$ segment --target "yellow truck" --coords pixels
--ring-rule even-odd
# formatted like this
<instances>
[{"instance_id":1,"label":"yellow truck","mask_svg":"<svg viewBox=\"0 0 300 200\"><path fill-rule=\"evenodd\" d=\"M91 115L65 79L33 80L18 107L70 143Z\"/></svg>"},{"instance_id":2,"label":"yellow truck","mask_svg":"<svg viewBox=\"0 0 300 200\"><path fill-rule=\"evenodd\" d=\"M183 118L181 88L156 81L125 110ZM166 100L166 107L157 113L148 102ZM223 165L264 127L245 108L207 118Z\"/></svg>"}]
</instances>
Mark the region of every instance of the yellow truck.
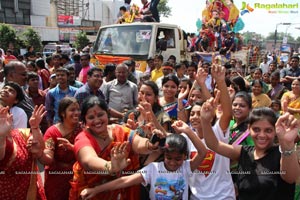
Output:
<instances>
[{"instance_id":1,"label":"yellow truck","mask_svg":"<svg viewBox=\"0 0 300 200\"><path fill-rule=\"evenodd\" d=\"M134 22L136 23L116 24L100 27L93 49L93 54L94 60L92 61L97 67L103 68L106 63L119 63L129 59L134 59L136 62L136 68L142 71L146 70L147 63L146 62L148 58L159 54L163 55L165 60L171 55L176 56L177 60L181 60L188 59L188 54L186 50L187 43L181 28L176 25L161 23L157 23L153 22L149 23L141 22Z\"/></svg>"}]
</instances>

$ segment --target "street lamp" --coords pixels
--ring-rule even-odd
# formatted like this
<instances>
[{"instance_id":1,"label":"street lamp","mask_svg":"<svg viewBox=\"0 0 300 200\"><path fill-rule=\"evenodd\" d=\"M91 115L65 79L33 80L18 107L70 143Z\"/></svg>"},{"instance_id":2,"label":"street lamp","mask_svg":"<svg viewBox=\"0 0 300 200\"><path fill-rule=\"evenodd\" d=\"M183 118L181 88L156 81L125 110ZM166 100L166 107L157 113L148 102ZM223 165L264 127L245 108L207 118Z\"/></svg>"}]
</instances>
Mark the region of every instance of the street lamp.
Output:
<instances>
[{"instance_id":1,"label":"street lamp","mask_svg":"<svg viewBox=\"0 0 300 200\"><path fill-rule=\"evenodd\" d=\"M279 25L286 25L290 26L292 24L290 23L277 23L276 26L274 37L275 37L274 42L274 49L276 49L277 37L277 29ZM287 29L286 30L287 32Z\"/></svg>"}]
</instances>

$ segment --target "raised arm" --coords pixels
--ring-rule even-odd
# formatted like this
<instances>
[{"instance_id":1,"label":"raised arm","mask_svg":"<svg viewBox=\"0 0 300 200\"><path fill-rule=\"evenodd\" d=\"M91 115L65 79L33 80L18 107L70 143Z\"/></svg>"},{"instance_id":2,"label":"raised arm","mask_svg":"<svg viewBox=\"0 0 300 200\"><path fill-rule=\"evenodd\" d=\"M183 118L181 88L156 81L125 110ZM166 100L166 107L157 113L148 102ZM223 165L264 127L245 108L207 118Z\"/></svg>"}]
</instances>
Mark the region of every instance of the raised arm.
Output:
<instances>
[{"instance_id":1,"label":"raised arm","mask_svg":"<svg viewBox=\"0 0 300 200\"><path fill-rule=\"evenodd\" d=\"M0 161L4 159L6 152L6 144L7 136L9 136L12 126L13 121L12 116L12 114L9 114L8 109L9 111L9 107L1 107L0 110L0 146Z\"/></svg>"},{"instance_id":2,"label":"raised arm","mask_svg":"<svg viewBox=\"0 0 300 200\"><path fill-rule=\"evenodd\" d=\"M229 124L232 117L232 108L231 101L228 90L226 84L225 79L225 75L226 71L225 67L223 67L219 65L213 65L212 68L211 73L217 84L217 87L220 91L220 101L222 109L222 114L220 118L220 122L219 123L222 130L225 131L228 129Z\"/></svg>"},{"instance_id":3,"label":"raised arm","mask_svg":"<svg viewBox=\"0 0 300 200\"><path fill-rule=\"evenodd\" d=\"M197 135L191 129L186 123L180 120L173 122L172 126L175 130L176 132L180 133L184 133L187 135L194 145L197 151L197 152L196 156L193 157L190 163L191 169L191 171L194 171L201 163L205 157L207 150L205 146Z\"/></svg>"},{"instance_id":4,"label":"raised arm","mask_svg":"<svg viewBox=\"0 0 300 200\"><path fill-rule=\"evenodd\" d=\"M142 183L144 180L142 175L140 174L142 173L136 173L128 176L124 176L107 183L100 185L97 186L93 188L87 188L82 191L80 195L83 200L87 200L90 199L95 196L99 193L106 191L110 191L128 187Z\"/></svg>"},{"instance_id":5,"label":"raised arm","mask_svg":"<svg viewBox=\"0 0 300 200\"><path fill-rule=\"evenodd\" d=\"M204 137L207 147L219 154L229 158L235 161L239 159L241 151L241 146L233 146L222 142L217 139L212 129L211 123L213 119L215 111L215 105L216 103L212 97L210 100L206 101L203 105L201 109L201 120L202 128L204 135Z\"/></svg>"},{"instance_id":6,"label":"raised arm","mask_svg":"<svg viewBox=\"0 0 300 200\"><path fill-rule=\"evenodd\" d=\"M296 181L300 176L300 166L298 160L298 158L296 152L296 146L294 142L298 135L299 125L299 121L296 121L298 120L294 118L294 116L288 113L286 113L280 117L277 121L276 126L276 131L279 142L281 154L280 168L281 174L282 179L289 183L295 183Z\"/></svg>"},{"instance_id":7,"label":"raised arm","mask_svg":"<svg viewBox=\"0 0 300 200\"><path fill-rule=\"evenodd\" d=\"M178 100L177 115L177 119L186 122L188 121L188 114L184 107L183 102L183 100L187 98L190 90L189 91L189 86L187 83L187 87L186 89L182 88L180 91L179 95L178 96Z\"/></svg>"},{"instance_id":8,"label":"raised arm","mask_svg":"<svg viewBox=\"0 0 300 200\"><path fill-rule=\"evenodd\" d=\"M108 173L111 174L118 172L123 169L129 164L130 160L126 158L129 156L128 155L127 148L128 143L124 141L124 143L114 146L111 150L111 161L108 161L98 156L93 148L89 146L84 147L79 150L77 157L78 157L78 161L81 163L85 170L98 171L103 171Z\"/></svg>"},{"instance_id":9,"label":"raised arm","mask_svg":"<svg viewBox=\"0 0 300 200\"><path fill-rule=\"evenodd\" d=\"M27 145L29 145L29 149L35 158L39 158L43 157L43 153L45 146L44 139L43 141L43 136L40 129L40 123L45 115L46 115L45 107L42 105L38 106L35 106L34 110L30 119L29 120L30 127L32 135L32 136L29 140Z\"/></svg>"},{"instance_id":10,"label":"raised arm","mask_svg":"<svg viewBox=\"0 0 300 200\"><path fill-rule=\"evenodd\" d=\"M211 94L207 88L205 82L206 78L208 74L202 67L198 67L197 73L196 74L195 79L198 85L200 86L202 95L203 95L203 99L204 101L208 100L211 96Z\"/></svg>"}]
</instances>

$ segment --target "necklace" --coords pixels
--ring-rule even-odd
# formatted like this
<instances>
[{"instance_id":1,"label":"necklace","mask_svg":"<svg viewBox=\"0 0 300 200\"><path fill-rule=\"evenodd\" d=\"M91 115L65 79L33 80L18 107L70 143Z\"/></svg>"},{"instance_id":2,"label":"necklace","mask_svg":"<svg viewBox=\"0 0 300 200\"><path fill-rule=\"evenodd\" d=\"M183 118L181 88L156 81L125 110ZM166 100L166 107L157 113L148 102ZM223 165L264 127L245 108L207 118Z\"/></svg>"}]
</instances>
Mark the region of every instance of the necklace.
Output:
<instances>
[{"instance_id":1,"label":"necklace","mask_svg":"<svg viewBox=\"0 0 300 200\"><path fill-rule=\"evenodd\" d=\"M95 137L101 139L99 140L103 140L104 142L108 139L106 138L109 138L109 135L108 134L104 136L101 136L95 133L90 129L88 128L87 130Z\"/></svg>"}]
</instances>

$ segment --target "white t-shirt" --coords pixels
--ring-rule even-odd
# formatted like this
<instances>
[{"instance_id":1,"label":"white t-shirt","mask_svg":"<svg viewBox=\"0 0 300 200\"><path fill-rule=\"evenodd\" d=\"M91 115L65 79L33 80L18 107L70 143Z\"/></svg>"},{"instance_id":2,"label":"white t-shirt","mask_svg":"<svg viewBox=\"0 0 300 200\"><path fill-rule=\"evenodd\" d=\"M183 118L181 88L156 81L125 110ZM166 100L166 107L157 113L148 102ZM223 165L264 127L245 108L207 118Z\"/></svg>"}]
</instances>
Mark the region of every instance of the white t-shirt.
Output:
<instances>
[{"instance_id":1,"label":"white t-shirt","mask_svg":"<svg viewBox=\"0 0 300 200\"><path fill-rule=\"evenodd\" d=\"M235 196L234 187L231 176L230 171L230 159L220 155L208 149L206 156L199 167L195 170L189 180L191 193L190 198L192 200L229 200L235 200ZM229 129L227 130L225 136L219 124L218 120L214 126L213 125L213 130L218 140L223 142L228 143ZM185 136L187 139L190 156L194 156L197 151L190 139ZM203 138L202 141L205 145L205 141Z\"/></svg>"},{"instance_id":2,"label":"white t-shirt","mask_svg":"<svg viewBox=\"0 0 300 200\"><path fill-rule=\"evenodd\" d=\"M269 71L269 64L267 63L262 62L259 67L262 69L262 75L267 72Z\"/></svg>"},{"instance_id":3,"label":"white t-shirt","mask_svg":"<svg viewBox=\"0 0 300 200\"><path fill-rule=\"evenodd\" d=\"M184 200L188 200L188 194L189 178L192 174L190 166L190 160L184 161L182 165L177 171L173 172L167 170L164 165L164 162L154 162L150 164L143 168L139 171L142 175L144 179L143 185L147 185L150 184L150 189L149 196L151 200L157 200L155 199L165 200L180 199Z\"/></svg>"},{"instance_id":4,"label":"white t-shirt","mask_svg":"<svg viewBox=\"0 0 300 200\"><path fill-rule=\"evenodd\" d=\"M21 128L27 128L27 123L28 119L26 114L24 110L23 109L16 106L15 106L11 108L10 107L10 112L13 116L13 127L14 129Z\"/></svg>"}]
</instances>

